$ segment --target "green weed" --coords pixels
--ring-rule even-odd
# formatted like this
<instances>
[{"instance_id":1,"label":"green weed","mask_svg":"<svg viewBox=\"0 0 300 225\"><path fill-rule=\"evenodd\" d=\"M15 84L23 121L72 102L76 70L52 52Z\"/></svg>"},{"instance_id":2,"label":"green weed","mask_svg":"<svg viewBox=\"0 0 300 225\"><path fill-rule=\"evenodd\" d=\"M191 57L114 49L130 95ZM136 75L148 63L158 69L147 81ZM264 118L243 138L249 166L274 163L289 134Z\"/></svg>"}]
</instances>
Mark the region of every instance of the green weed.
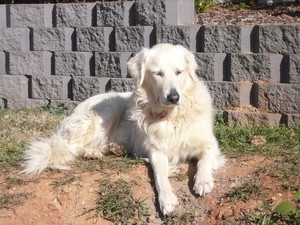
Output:
<instances>
[{"instance_id":1,"label":"green weed","mask_svg":"<svg viewBox=\"0 0 300 225\"><path fill-rule=\"evenodd\" d=\"M214 0L195 0L194 5L195 3L195 12L198 13L205 13L209 7L210 8L211 8L216 4L212 1Z\"/></svg>"}]
</instances>

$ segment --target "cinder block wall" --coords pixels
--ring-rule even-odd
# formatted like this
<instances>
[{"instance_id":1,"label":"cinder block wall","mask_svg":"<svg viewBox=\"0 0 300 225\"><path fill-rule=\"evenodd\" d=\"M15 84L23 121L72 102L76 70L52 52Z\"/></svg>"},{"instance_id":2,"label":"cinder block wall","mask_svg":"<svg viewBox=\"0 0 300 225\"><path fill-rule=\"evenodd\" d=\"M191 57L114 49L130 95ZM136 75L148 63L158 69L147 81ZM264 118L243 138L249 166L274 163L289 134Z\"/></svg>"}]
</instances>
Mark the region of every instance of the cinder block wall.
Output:
<instances>
[{"instance_id":1,"label":"cinder block wall","mask_svg":"<svg viewBox=\"0 0 300 225\"><path fill-rule=\"evenodd\" d=\"M68 4L0 5L0 108L34 107L43 105L50 101L53 106L67 104L71 110L80 102L91 96L109 91L130 91L134 83L127 72L126 63L129 58L143 47L150 47L156 44L165 42L183 45L194 52L199 66L198 77L206 82L214 99L216 109L223 111L228 123L267 125L277 125L284 123L290 126L300 124L300 24L288 25L231 26L202 26L193 24L194 20L193 0L138 0L122 2L80 3Z\"/></svg>"}]
</instances>

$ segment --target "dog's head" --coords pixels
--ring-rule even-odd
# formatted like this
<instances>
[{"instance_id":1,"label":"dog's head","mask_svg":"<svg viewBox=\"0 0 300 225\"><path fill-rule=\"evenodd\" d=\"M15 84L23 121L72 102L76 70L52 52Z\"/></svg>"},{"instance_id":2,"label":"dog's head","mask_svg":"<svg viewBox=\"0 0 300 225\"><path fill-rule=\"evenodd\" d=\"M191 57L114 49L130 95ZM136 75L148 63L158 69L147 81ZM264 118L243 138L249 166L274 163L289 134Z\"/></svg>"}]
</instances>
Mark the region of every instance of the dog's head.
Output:
<instances>
[{"instance_id":1,"label":"dog's head","mask_svg":"<svg viewBox=\"0 0 300 225\"><path fill-rule=\"evenodd\" d=\"M132 58L128 61L128 68L131 75L136 81L137 88L142 88L152 95L159 104L164 107L172 107L176 105L180 105L182 98L181 99L182 94L192 88L193 88L194 84L197 79L195 73L197 66L193 53L179 45L163 44L159 44L149 49L145 48L139 52Z\"/></svg>"}]
</instances>

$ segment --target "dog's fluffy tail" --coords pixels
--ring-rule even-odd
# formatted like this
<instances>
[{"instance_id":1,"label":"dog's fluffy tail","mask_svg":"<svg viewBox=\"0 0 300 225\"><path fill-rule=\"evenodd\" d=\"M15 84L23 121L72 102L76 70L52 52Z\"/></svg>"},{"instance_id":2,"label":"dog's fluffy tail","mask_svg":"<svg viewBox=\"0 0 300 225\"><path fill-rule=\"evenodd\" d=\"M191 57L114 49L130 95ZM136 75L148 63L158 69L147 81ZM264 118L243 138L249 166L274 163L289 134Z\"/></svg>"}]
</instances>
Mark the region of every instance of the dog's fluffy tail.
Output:
<instances>
[{"instance_id":1,"label":"dog's fluffy tail","mask_svg":"<svg viewBox=\"0 0 300 225\"><path fill-rule=\"evenodd\" d=\"M21 173L39 173L48 167L55 169L59 169L66 170L70 167L66 166L67 162L71 161L77 156L76 152L77 148L76 145L71 144L66 140L59 135L55 134L48 138L41 138L31 142L27 148L25 152L24 159L24 167L25 167Z\"/></svg>"}]
</instances>

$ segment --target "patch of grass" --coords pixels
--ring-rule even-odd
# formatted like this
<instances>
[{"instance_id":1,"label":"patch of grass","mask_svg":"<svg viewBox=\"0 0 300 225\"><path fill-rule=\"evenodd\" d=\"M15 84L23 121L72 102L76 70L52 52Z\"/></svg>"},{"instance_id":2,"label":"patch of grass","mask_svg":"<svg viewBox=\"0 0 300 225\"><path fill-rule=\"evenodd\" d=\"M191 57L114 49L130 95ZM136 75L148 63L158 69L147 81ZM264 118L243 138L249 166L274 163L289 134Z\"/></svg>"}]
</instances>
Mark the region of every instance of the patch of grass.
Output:
<instances>
[{"instance_id":1,"label":"patch of grass","mask_svg":"<svg viewBox=\"0 0 300 225\"><path fill-rule=\"evenodd\" d=\"M262 185L259 181L255 180L247 182L245 184L239 187L232 188L229 192L225 193L225 197L229 198L232 202L242 201L245 202L251 199L258 199L262 197L263 193L263 189Z\"/></svg>"},{"instance_id":2,"label":"patch of grass","mask_svg":"<svg viewBox=\"0 0 300 225\"><path fill-rule=\"evenodd\" d=\"M81 178L80 176L70 175L71 174L67 174L62 177L58 179L52 183L50 184L53 185L54 189L58 189L60 187L74 183L76 181L80 180Z\"/></svg>"},{"instance_id":3,"label":"patch of grass","mask_svg":"<svg viewBox=\"0 0 300 225\"><path fill-rule=\"evenodd\" d=\"M227 126L218 122L215 127L215 133L220 145L224 153L229 157L238 157L245 154L251 155L252 154L256 154L268 156L281 156L285 155L287 151L292 152L298 155L300 154L300 127L293 127L289 128L284 126L276 127L256 126L252 127L232 126ZM252 137L257 135L264 136L266 139L267 143L263 145L253 145L250 141Z\"/></svg>"},{"instance_id":4,"label":"patch of grass","mask_svg":"<svg viewBox=\"0 0 300 225\"><path fill-rule=\"evenodd\" d=\"M10 194L1 194L0 197L0 210L5 209L10 209L14 207L15 206L21 205L25 202L24 201L28 199L28 198L33 196L33 194L29 192L24 192L26 193Z\"/></svg>"},{"instance_id":5,"label":"patch of grass","mask_svg":"<svg viewBox=\"0 0 300 225\"><path fill-rule=\"evenodd\" d=\"M4 109L0 109L0 169L6 167L8 163L13 163L20 159L25 147L29 141L38 136L44 136L49 135L58 124L65 116L64 114L60 113L52 113L44 109L38 108L39 109L8 110Z\"/></svg>"},{"instance_id":6,"label":"patch of grass","mask_svg":"<svg viewBox=\"0 0 300 225\"><path fill-rule=\"evenodd\" d=\"M187 212L183 214L178 216L179 215L170 216L166 216L163 220L163 225L176 225L181 224L188 225L197 224L196 220L195 222L195 217L193 213L189 212Z\"/></svg>"},{"instance_id":7,"label":"patch of grass","mask_svg":"<svg viewBox=\"0 0 300 225\"><path fill-rule=\"evenodd\" d=\"M96 206L85 213L94 211L94 217L100 216L108 220L115 222L115 224L142 224L146 223L146 220L149 215L148 214L147 209L144 203L145 200L134 200L132 192L130 183L127 182L121 179L116 180L106 179L98 180L100 188L98 192L98 198L96 202Z\"/></svg>"},{"instance_id":8,"label":"patch of grass","mask_svg":"<svg viewBox=\"0 0 300 225\"><path fill-rule=\"evenodd\" d=\"M141 159L137 157L132 157L126 156L122 157L113 155L108 155L98 160L93 160L79 159L76 164L78 168L84 171L95 172L105 172L105 170L108 170L118 172L125 172L129 171L135 167L136 166L144 163L145 162Z\"/></svg>"}]
</instances>

